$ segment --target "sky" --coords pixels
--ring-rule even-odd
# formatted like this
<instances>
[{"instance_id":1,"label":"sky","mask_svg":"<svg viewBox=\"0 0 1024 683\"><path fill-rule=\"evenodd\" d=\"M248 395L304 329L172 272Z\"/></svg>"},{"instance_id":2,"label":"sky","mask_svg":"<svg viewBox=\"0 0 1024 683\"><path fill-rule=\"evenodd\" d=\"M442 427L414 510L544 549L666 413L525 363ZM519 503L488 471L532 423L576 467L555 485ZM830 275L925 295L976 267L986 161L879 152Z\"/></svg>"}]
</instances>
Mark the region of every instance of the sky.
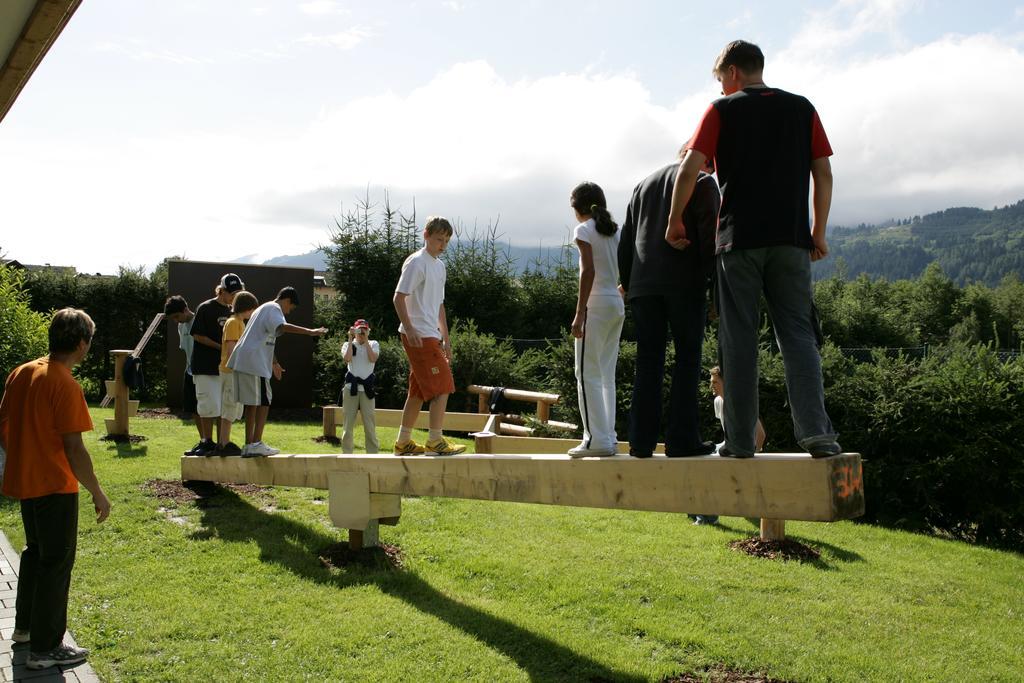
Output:
<instances>
[{"instance_id":1,"label":"sky","mask_svg":"<svg viewBox=\"0 0 1024 683\"><path fill-rule=\"evenodd\" d=\"M1024 3L911 0L835 0L831 2L683 3L676 0L522 0L514 3L485 0L217 0L85 0L0 125L0 253L23 262L74 266L84 272L114 273L120 265L151 268L169 255L213 261L304 253L329 240L334 220L366 196L418 215L444 214L469 231L495 225L503 239L517 245L560 245L574 223L567 196L578 182L591 179L605 189L613 215L621 217L635 183L672 159L718 91L710 66L725 43L739 37L759 44L766 55L765 82L810 98L832 142L835 185L831 225L855 225L961 206L994 207L1024 199L1024 87Z\"/></svg>"}]
</instances>

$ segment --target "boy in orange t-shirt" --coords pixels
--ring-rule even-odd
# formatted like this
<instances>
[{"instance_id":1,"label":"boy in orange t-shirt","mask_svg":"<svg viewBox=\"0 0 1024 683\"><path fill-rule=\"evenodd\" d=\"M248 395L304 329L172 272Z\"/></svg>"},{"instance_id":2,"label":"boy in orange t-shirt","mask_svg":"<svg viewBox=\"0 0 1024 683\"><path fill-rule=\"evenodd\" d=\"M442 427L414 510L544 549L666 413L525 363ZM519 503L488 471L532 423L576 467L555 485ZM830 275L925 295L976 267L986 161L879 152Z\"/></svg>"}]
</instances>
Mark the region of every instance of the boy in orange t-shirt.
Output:
<instances>
[{"instance_id":1,"label":"boy in orange t-shirt","mask_svg":"<svg viewBox=\"0 0 1024 683\"><path fill-rule=\"evenodd\" d=\"M94 474L92 462L82 440L82 432L92 431L92 423L81 387L70 372L87 355L96 326L86 312L67 307L55 313L49 328L49 355L17 367L7 379L0 407L0 445L7 453L2 493L20 500L27 545L21 555L13 642L31 642L26 668L35 669L75 664L85 660L87 650L62 643L66 627L69 584L76 551L79 482L91 493L98 523L107 518L111 505Z\"/></svg>"}]
</instances>

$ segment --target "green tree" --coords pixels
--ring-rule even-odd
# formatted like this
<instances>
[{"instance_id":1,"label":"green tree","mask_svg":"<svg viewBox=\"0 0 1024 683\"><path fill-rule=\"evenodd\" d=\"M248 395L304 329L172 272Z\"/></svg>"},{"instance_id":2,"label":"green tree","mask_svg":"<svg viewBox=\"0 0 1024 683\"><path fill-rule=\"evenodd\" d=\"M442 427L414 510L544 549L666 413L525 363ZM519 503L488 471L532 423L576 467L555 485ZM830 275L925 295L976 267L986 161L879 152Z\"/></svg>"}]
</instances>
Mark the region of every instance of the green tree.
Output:
<instances>
[{"instance_id":1,"label":"green tree","mask_svg":"<svg viewBox=\"0 0 1024 683\"><path fill-rule=\"evenodd\" d=\"M380 205L371 201L369 194L356 202L356 207L335 219L335 225L330 234L330 244L319 247L324 251L331 283L340 294L322 307L320 323L338 322L328 328L347 329L357 317L365 318L379 335L390 335L397 327L397 319L392 302L394 287L399 278L403 262L419 245L419 232L416 225L415 205L411 215L406 216L392 206L386 192Z\"/></svg>"},{"instance_id":2,"label":"green tree","mask_svg":"<svg viewBox=\"0 0 1024 683\"><path fill-rule=\"evenodd\" d=\"M498 241L497 226L491 226L484 232L458 230L443 257L447 268L445 302L446 312L451 319L472 319L479 329L498 336L521 336L524 316L524 298L522 289L516 281L515 264L507 249L503 249Z\"/></svg>"}]
</instances>

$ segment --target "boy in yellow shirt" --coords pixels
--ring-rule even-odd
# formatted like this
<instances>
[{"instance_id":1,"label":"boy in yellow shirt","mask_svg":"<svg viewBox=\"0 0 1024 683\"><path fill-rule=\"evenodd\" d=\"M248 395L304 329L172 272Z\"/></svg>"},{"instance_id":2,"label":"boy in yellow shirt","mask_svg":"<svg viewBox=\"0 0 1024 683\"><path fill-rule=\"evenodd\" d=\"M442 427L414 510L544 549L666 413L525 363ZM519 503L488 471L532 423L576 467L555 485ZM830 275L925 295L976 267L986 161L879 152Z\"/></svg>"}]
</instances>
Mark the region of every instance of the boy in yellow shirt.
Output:
<instances>
[{"instance_id":1,"label":"boy in yellow shirt","mask_svg":"<svg viewBox=\"0 0 1024 683\"><path fill-rule=\"evenodd\" d=\"M243 290L235 294L232 302L231 315L225 322L223 329L219 370L221 382L221 427L219 431L219 439L216 451L210 452L209 456L241 456L241 449L229 439L232 422L239 420L243 413L243 405L237 401L237 394L232 370L227 365L228 358L244 332L246 322L258 305L258 300L252 293Z\"/></svg>"}]
</instances>

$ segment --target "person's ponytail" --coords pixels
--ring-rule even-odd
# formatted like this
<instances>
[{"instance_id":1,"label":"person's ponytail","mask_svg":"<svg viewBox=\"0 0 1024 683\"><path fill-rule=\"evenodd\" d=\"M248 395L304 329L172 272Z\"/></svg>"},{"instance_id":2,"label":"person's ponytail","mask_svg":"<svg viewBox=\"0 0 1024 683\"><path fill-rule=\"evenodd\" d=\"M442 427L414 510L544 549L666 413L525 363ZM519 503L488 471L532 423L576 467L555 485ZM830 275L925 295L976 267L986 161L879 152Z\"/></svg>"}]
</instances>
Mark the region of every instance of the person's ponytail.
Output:
<instances>
[{"instance_id":1,"label":"person's ponytail","mask_svg":"<svg viewBox=\"0 0 1024 683\"><path fill-rule=\"evenodd\" d=\"M603 190L597 184L588 181L578 184L571 194L571 206L581 215L589 215L594 219L597 231L601 234L607 236L614 235L618 227L607 208L607 204Z\"/></svg>"}]
</instances>

